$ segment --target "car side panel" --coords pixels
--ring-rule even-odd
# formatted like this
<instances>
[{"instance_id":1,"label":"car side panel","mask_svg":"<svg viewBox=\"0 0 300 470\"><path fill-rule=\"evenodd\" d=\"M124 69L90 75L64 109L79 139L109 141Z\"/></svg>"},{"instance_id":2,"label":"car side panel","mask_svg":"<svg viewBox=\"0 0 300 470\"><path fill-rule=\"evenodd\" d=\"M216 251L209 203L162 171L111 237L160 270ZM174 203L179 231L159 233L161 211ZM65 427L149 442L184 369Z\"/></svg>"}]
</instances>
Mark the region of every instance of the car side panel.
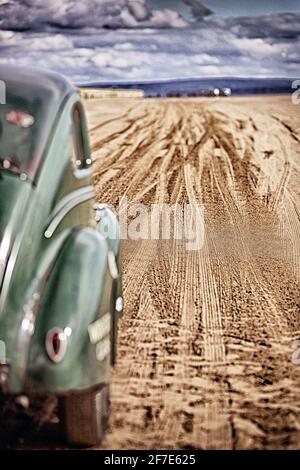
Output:
<instances>
[{"instance_id":1,"label":"car side panel","mask_svg":"<svg viewBox=\"0 0 300 470\"><path fill-rule=\"evenodd\" d=\"M116 293L116 298L121 297L123 300L122 283L122 273L121 260L120 237L120 228L119 224L115 215L108 205L98 204L96 207L96 219L97 223L96 227L97 231L105 237L108 243L110 249L114 254L116 262L116 266L119 274L117 282ZM116 313L116 316L119 317L123 315L123 309L119 309Z\"/></svg>"}]
</instances>

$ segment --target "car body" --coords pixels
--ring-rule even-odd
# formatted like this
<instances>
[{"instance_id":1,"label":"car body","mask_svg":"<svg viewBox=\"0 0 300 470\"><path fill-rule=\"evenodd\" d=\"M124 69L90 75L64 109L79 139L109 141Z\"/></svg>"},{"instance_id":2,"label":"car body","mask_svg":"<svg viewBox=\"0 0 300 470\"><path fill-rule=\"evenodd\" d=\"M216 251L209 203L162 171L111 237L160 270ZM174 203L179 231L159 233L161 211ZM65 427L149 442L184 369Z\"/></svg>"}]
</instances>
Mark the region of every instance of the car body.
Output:
<instances>
[{"instance_id":1,"label":"car body","mask_svg":"<svg viewBox=\"0 0 300 470\"><path fill-rule=\"evenodd\" d=\"M66 79L54 73L7 66L0 66L0 80L6 85L6 103L0 105L0 388L4 394L18 395L32 389L53 393L59 397L61 415L67 439L73 444L88 445L96 443L103 435L107 423L109 399L108 392L111 364L115 362L117 322L123 309L118 224L113 213L105 206L96 204L92 184L92 168L86 120L78 92Z\"/></svg>"}]
</instances>

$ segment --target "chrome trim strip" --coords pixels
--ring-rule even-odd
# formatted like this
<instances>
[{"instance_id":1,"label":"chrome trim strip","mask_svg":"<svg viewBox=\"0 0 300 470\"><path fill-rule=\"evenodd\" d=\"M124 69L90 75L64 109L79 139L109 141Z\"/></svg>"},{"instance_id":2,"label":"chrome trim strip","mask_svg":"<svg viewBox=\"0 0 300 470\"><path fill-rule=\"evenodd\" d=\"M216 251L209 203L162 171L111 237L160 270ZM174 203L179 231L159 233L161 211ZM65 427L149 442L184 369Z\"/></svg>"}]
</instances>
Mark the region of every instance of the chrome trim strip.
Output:
<instances>
[{"instance_id":1,"label":"chrome trim strip","mask_svg":"<svg viewBox=\"0 0 300 470\"><path fill-rule=\"evenodd\" d=\"M114 280L119 278L119 273L115 257L114 253L110 250L108 252L108 265L111 276Z\"/></svg>"},{"instance_id":2,"label":"chrome trim strip","mask_svg":"<svg viewBox=\"0 0 300 470\"><path fill-rule=\"evenodd\" d=\"M8 260L12 247L12 239L10 231L6 229L3 236L2 240L0 243L0 292L1 290L3 281Z\"/></svg>"},{"instance_id":3,"label":"chrome trim strip","mask_svg":"<svg viewBox=\"0 0 300 470\"><path fill-rule=\"evenodd\" d=\"M63 219L74 207L88 201L94 197L94 190L92 186L87 186L74 191L62 199L56 207L53 212L50 216L47 223L47 227L43 235L47 238L51 238L56 229L59 225Z\"/></svg>"}]
</instances>

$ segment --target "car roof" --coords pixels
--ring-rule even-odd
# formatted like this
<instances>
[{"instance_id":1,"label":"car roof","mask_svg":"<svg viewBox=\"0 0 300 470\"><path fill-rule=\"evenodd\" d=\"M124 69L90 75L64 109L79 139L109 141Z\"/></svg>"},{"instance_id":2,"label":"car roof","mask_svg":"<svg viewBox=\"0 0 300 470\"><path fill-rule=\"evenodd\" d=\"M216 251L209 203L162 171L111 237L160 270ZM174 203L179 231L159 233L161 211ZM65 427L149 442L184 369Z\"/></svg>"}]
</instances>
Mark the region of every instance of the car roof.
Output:
<instances>
[{"instance_id":1,"label":"car roof","mask_svg":"<svg viewBox=\"0 0 300 470\"><path fill-rule=\"evenodd\" d=\"M47 70L43 70L38 68L20 67L22 66L8 65L5 64L0 66L0 78L5 84L7 89L12 84L20 84L20 88L25 85L32 88L33 92L36 85L54 93L56 99L56 103L59 104L59 101L63 101L66 95L77 90L67 78L57 73Z\"/></svg>"},{"instance_id":2,"label":"car roof","mask_svg":"<svg viewBox=\"0 0 300 470\"><path fill-rule=\"evenodd\" d=\"M0 105L0 158L16 161L19 168L31 181L35 182L45 156L57 122L57 116L61 114L62 109L68 101L68 98L77 93L77 89L64 77L54 72L37 69L6 65L0 65L0 80L4 83L5 95L5 103ZM33 119L33 124L28 127L16 125L12 126L10 122L14 123L15 115L22 118L22 113Z\"/></svg>"}]
</instances>

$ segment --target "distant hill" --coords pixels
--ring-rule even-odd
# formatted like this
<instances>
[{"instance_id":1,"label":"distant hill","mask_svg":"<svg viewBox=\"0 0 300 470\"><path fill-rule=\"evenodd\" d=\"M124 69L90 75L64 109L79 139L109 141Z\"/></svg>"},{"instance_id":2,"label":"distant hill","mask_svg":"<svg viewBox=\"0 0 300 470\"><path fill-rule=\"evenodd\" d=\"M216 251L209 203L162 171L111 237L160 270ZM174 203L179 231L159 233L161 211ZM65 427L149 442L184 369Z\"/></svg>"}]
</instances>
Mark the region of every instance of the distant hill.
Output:
<instances>
[{"instance_id":1,"label":"distant hill","mask_svg":"<svg viewBox=\"0 0 300 470\"><path fill-rule=\"evenodd\" d=\"M233 78L228 77L224 78L212 78L169 80L156 81L126 82L94 82L78 85L82 88L114 88L137 89L142 89L146 97L157 96L185 96L206 95L211 93L214 88L223 89L230 88L233 95L265 94L288 93L292 91L291 86L293 79L277 78L268 79L262 78Z\"/></svg>"}]
</instances>

